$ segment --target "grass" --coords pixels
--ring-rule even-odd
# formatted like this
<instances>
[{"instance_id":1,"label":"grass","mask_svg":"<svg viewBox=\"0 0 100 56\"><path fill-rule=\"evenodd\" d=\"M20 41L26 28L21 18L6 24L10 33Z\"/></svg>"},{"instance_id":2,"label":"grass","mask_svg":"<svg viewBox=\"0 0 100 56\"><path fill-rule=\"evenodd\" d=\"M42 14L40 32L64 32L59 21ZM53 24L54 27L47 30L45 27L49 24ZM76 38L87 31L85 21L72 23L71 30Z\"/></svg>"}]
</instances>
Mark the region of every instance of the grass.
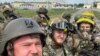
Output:
<instances>
[{"instance_id":1,"label":"grass","mask_svg":"<svg viewBox=\"0 0 100 56\"><path fill-rule=\"evenodd\" d=\"M32 10L24 10L18 9L14 11L16 12L15 13L23 17L32 17L37 14Z\"/></svg>"},{"instance_id":2,"label":"grass","mask_svg":"<svg viewBox=\"0 0 100 56\"><path fill-rule=\"evenodd\" d=\"M77 11L76 9L53 9L49 11L48 15L51 17L57 17L62 16L63 13L71 13L71 14Z\"/></svg>"},{"instance_id":3,"label":"grass","mask_svg":"<svg viewBox=\"0 0 100 56\"><path fill-rule=\"evenodd\" d=\"M49 9L48 15L51 17L57 17L63 15L61 14L65 12L68 13L72 13L77 11L77 9L51 9L50 11ZM31 10L27 10L15 9L15 11L14 12L19 15L23 17L31 18L36 15L36 11ZM0 15L2 17L4 17L1 12Z\"/></svg>"}]
</instances>

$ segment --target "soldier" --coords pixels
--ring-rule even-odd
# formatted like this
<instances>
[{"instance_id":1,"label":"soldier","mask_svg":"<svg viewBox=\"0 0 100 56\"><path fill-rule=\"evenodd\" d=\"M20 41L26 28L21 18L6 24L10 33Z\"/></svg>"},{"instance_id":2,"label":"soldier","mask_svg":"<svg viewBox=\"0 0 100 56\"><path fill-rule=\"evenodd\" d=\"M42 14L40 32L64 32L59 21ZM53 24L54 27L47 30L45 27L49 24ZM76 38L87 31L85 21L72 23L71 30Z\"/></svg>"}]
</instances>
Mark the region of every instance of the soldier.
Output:
<instances>
[{"instance_id":1,"label":"soldier","mask_svg":"<svg viewBox=\"0 0 100 56\"><path fill-rule=\"evenodd\" d=\"M46 33L47 33L49 21L50 19L48 15L47 16L48 10L45 8L39 8L39 10L37 12L38 15L34 17L38 23L41 27L42 30Z\"/></svg>"},{"instance_id":2,"label":"soldier","mask_svg":"<svg viewBox=\"0 0 100 56\"><path fill-rule=\"evenodd\" d=\"M94 30L96 24L95 23L92 19L88 18L80 18L75 22L77 23L77 27L79 31L78 31L80 35L79 41L80 40L78 44L78 48L77 46L78 49L77 49L79 53L80 54L76 56L92 56L91 52L94 47L94 44L92 40L91 42L92 38L93 33L94 34L93 30Z\"/></svg>"},{"instance_id":3,"label":"soldier","mask_svg":"<svg viewBox=\"0 0 100 56\"><path fill-rule=\"evenodd\" d=\"M41 17L36 19L39 19L38 22L42 20L50 20L49 16L47 15L48 11L46 8L39 8L38 12L37 10L38 17Z\"/></svg>"},{"instance_id":4,"label":"soldier","mask_svg":"<svg viewBox=\"0 0 100 56\"><path fill-rule=\"evenodd\" d=\"M1 10L2 10L3 15L5 16L5 19L10 20L16 19L17 17L13 11L14 11L11 5L6 4L6 5L3 6Z\"/></svg>"},{"instance_id":5,"label":"soldier","mask_svg":"<svg viewBox=\"0 0 100 56\"><path fill-rule=\"evenodd\" d=\"M62 16L62 18L66 19L69 23L70 22L71 14L64 13Z\"/></svg>"},{"instance_id":6,"label":"soldier","mask_svg":"<svg viewBox=\"0 0 100 56\"><path fill-rule=\"evenodd\" d=\"M19 17L14 13L14 10L10 4L4 4L1 9L1 11L3 14L5 18L3 18L2 22L0 22L2 25L0 28L1 28L0 31L1 33L3 29L4 29L8 22L10 22L10 21L15 19Z\"/></svg>"},{"instance_id":7,"label":"soldier","mask_svg":"<svg viewBox=\"0 0 100 56\"><path fill-rule=\"evenodd\" d=\"M46 43L46 45L43 50L44 50L44 51L43 55L46 56L72 56L72 54L70 48L67 44L66 41L67 43L68 33L69 31L67 27L67 23L65 19L65 21L61 19L61 21L59 18L58 22L56 18L55 21L56 19L56 23L54 20L54 22L51 26L51 34L47 36Z\"/></svg>"},{"instance_id":8,"label":"soldier","mask_svg":"<svg viewBox=\"0 0 100 56\"><path fill-rule=\"evenodd\" d=\"M91 18L80 18L76 21L77 25L77 29L81 32L84 33L82 32L86 32L90 34L95 33L93 32L95 27L96 23L95 21L90 19Z\"/></svg>"},{"instance_id":9,"label":"soldier","mask_svg":"<svg viewBox=\"0 0 100 56\"><path fill-rule=\"evenodd\" d=\"M32 19L20 18L18 19L16 19L9 22L6 26L2 34L2 37L0 43L1 41L0 45L0 49L1 47L0 52L0 56L42 56L42 47L44 47L45 43L44 39L45 41L45 36L43 31L41 30L39 26L36 22L37 21L32 21Z\"/></svg>"}]
</instances>

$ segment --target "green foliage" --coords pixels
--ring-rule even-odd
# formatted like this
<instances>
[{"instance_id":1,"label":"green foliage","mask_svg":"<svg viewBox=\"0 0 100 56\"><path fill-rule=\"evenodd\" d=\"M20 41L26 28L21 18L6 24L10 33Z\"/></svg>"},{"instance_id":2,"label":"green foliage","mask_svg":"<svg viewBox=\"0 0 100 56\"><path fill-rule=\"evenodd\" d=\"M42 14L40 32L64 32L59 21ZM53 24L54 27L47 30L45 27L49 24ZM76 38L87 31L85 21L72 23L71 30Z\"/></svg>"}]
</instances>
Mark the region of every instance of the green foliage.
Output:
<instances>
[{"instance_id":1,"label":"green foliage","mask_svg":"<svg viewBox=\"0 0 100 56\"><path fill-rule=\"evenodd\" d=\"M63 13L74 13L74 12L78 10L76 9L51 9L50 11L49 9L48 15L51 17L57 17L62 16ZM36 11L30 10L24 10L20 9L16 9L14 10L15 14L19 15L23 17L31 18L37 14ZM4 15L3 17L2 13L0 13L0 16L4 18Z\"/></svg>"},{"instance_id":2,"label":"green foliage","mask_svg":"<svg viewBox=\"0 0 100 56\"><path fill-rule=\"evenodd\" d=\"M53 9L49 11L48 15L51 17L57 17L62 16L63 13L71 13L71 14L77 11L77 9Z\"/></svg>"},{"instance_id":3,"label":"green foliage","mask_svg":"<svg viewBox=\"0 0 100 56\"><path fill-rule=\"evenodd\" d=\"M32 17L37 14L35 13L37 12L30 10L24 10L19 9L15 10L15 13L23 17Z\"/></svg>"}]
</instances>

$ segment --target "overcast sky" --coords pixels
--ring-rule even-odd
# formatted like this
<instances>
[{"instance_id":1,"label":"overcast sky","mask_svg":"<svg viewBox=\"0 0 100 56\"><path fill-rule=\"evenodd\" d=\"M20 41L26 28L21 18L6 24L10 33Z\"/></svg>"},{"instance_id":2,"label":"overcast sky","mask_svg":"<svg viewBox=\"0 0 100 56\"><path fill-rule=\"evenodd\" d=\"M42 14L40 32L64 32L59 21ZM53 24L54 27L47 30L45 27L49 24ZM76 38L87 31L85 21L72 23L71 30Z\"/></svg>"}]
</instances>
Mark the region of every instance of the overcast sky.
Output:
<instances>
[{"instance_id":1,"label":"overcast sky","mask_svg":"<svg viewBox=\"0 0 100 56\"><path fill-rule=\"evenodd\" d=\"M34 1L38 2L45 1L54 1L62 3L66 3L70 4L79 3L91 4L94 0L0 0L0 2L5 3L3 2L7 2L20 1ZM100 1L100 0L96 0L99 1Z\"/></svg>"}]
</instances>

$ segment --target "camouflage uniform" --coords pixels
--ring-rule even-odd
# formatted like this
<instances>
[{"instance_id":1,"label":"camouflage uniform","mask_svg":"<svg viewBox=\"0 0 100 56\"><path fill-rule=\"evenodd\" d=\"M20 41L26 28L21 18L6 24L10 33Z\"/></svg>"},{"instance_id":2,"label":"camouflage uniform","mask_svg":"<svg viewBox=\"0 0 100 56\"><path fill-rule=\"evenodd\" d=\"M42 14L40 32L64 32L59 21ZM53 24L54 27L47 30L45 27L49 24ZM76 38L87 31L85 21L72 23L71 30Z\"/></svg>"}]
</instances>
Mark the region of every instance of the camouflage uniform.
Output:
<instances>
[{"instance_id":1,"label":"camouflage uniform","mask_svg":"<svg viewBox=\"0 0 100 56\"><path fill-rule=\"evenodd\" d=\"M78 29L77 29L79 36L78 41L79 39L79 42L77 46L76 48L75 46L75 48L77 52L75 52L75 56L95 56L93 50L94 52L95 43L94 45L93 39L95 38L91 37L96 33L98 32L96 30L98 29L95 29L95 22L89 18L78 18L80 19L76 20L77 26ZM91 24L92 27L90 31L88 32L81 31L79 27L79 24L83 23L86 22L90 24Z\"/></svg>"},{"instance_id":2,"label":"camouflage uniform","mask_svg":"<svg viewBox=\"0 0 100 56\"><path fill-rule=\"evenodd\" d=\"M6 20L12 20L18 18L18 17L14 12L14 10L11 5L6 4L2 7L1 11L2 10L3 15L4 15Z\"/></svg>"},{"instance_id":3,"label":"camouflage uniform","mask_svg":"<svg viewBox=\"0 0 100 56\"><path fill-rule=\"evenodd\" d=\"M6 4L2 6L1 11L3 14L3 16L6 18L2 18L4 19L0 22L1 27L0 25L0 34L5 27L10 21L18 18L19 17L15 14L13 9L11 5L7 4Z\"/></svg>"},{"instance_id":4,"label":"camouflage uniform","mask_svg":"<svg viewBox=\"0 0 100 56\"><path fill-rule=\"evenodd\" d=\"M59 46L54 43L53 37L51 36L54 30L56 30L56 27L57 29L62 29L62 30L65 30L67 28L68 31L70 30L67 27L69 26L67 24L65 24L65 22L67 23L67 21L65 19L62 19L62 18L54 18L54 19L50 20L50 26L51 26L51 29L50 30L51 30L50 34L47 36L47 38L46 38L46 45L43 50L44 50L44 53L43 54L44 56L73 56L72 52L71 52L71 45L72 45L72 42L71 41L72 41L72 38L67 36L66 40L65 40L65 42L63 43L62 46ZM59 23L62 23L62 24L59 24ZM62 25L62 27L60 27ZM57 25L54 25L57 24ZM58 26L58 25L60 25ZM62 22L63 22L63 23ZM67 34L67 33L66 33Z\"/></svg>"},{"instance_id":5,"label":"camouflage uniform","mask_svg":"<svg viewBox=\"0 0 100 56\"><path fill-rule=\"evenodd\" d=\"M46 33L48 33L48 27L49 27L48 23L50 19L48 15L47 16L48 10L45 8L39 8L39 10L37 12L38 15L34 16L33 19L35 19L38 23L43 31ZM40 16L41 13L43 17Z\"/></svg>"},{"instance_id":6,"label":"camouflage uniform","mask_svg":"<svg viewBox=\"0 0 100 56\"><path fill-rule=\"evenodd\" d=\"M47 34L48 34L49 22L49 20L40 20L42 19L38 16L35 16L34 19L35 20L37 21L43 31Z\"/></svg>"},{"instance_id":7,"label":"camouflage uniform","mask_svg":"<svg viewBox=\"0 0 100 56\"><path fill-rule=\"evenodd\" d=\"M92 38L91 36L91 39L82 39L80 45L80 56L100 56L99 52L100 54L100 36L99 38L100 34L96 33L95 34L91 34ZM88 37L90 37L89 34Z\"/></svg>"},{"instance_id":8,"label":"camouflage uniform","mask_svg":"<svg viewBox=\"0 0 100 56\"><path fill-rule=\"evenodd\" d=\"M92 53L94 56L100 56L100 33L97 33L93 35L94 40L93 38L94 46Z\"/></svg>"},{"instance_id":9,"label":"camouflage uniform","mask_svg":"<svg viewBox=\"0 0 100 56\"><path fill-rule=\"evenodd\" d=\"M40 29L40 26L37 23L36 21L33 21L32 19L29 18L20 18L10 21L6 26L3 32L2 32L1 41L0 42L2 42L0 43L0 47L1 49L0 49L0 56L14 56L14 53L13 53L14 51L9 52L11 53L11 55L8 54L8 48L9 50L12 49L13 50L13 44L15 43L13 41L15 41L15 39L18 39L19 38L19 36L25 36L25 35L35 34L36 35L37 33L40 34L40 40L43 47L45 46L45 41L44 40L45 40L45 35L44 32ZM35 33L36 33L36 34Z\"/></svg>"},{"instance_id":10,"label":"camouflage uniform","mask_svg":"<svg viewBox=\"0 0 100 56\"><path fill-rule=\"evenodd\" d=\"M77 34L73 34L72 37L73 37L72 42L73 45L72 46L73 50L72 48L73 52L73 55L76 56L92 56L93 55L94 43L92 40L93 38L92 39L92 34L88 34L86 33L84 34L88 36L83 36L82 32L81 35Z\"/></svg>"},{"instance_id":11,"label":"camouflage uniform","mask_svg":"<svg viewBox=\"0 0 100 56\"><path fill-rule=\"evenodd\" d=\"M46 56L73 56L71 51L70 48L66 42L61 46L56 46L53 41L50 37L46 37L48 38L46 39L47 45L45 46L43 50L44 50L43 55Z\"/></svg>"},{"instance_id":12,"label":"camouflage uniform","mask_svg":"<svg viewBox=\"0 0 100 56\"><path fill-rule=\"evenodd\" d=\"M91 34L83 33L88 36L82 36L85 38L80 38L80 43L78 48L80 49L79 54L79 56L92 56L91 50L92 51L94 47L94 43L91 41L92 37L92 35ZM83 35L83 34L82 33L82 35Z\"/></svg>"}]
</instances>

